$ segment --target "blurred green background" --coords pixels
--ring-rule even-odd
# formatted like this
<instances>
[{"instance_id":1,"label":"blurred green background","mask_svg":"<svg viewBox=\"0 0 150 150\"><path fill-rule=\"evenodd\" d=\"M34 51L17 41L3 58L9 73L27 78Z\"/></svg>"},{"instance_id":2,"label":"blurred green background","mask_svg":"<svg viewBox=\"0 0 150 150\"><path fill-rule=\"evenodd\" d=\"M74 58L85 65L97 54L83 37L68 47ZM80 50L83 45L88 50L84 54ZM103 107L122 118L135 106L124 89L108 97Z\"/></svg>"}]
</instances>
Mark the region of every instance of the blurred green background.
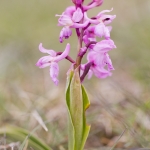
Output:
<instances>
[{"instance_id":1,"label":"blurred green background","mask_svg":"<svg viewBox=\"0 0 150 150\"><path fill-rule=\"evenodd\" d=\"M38 50L38 46L42 41L44 48L53 49L57 51L63 51L67 42L71 43L71 55L74 59L76 55L77 40L75 34L61 45L58 40L61 27L57 26L57 18L54 14L61 14L67 6L71 5L71 0L65 0L61 1L53 0L29 0L31 1L15 0L11 1L5 0L1 0L0 5L0 126L11 125L18 126L31 131L39 124L33 114L35 109L44 121L48 121L47 127L49 131L45 132L42 127L34 133L45 142L56 150L61 146L67 147L67 123L65 100L64 92L65 88L66 73L70 65L66 60L59 63L60 67L60 72L59 77L60 83L58 87L53 84L49 76L49 68L40 69L34 65L42 55ZM99 150L103 147L112 147L117 139L126 128L125 132L115 147L122 148L150 147L150 58L150 0L131 0L133 1L125 0L105 0L102 6L88 12L89 16L95 16L100 10L115 8L110 14L116 14L117 18L112 22L113 29L111 33L111 37L115 42L117 48L109 53L113 62L114 67L113 76L103 80L97 79L94 77L90 80L86 79L84 84L88 91L91 102L91 106L87 112L88 123L92 126L89 138L86 144L86 149L94 148Z\"/></svg>"}]
</instances>

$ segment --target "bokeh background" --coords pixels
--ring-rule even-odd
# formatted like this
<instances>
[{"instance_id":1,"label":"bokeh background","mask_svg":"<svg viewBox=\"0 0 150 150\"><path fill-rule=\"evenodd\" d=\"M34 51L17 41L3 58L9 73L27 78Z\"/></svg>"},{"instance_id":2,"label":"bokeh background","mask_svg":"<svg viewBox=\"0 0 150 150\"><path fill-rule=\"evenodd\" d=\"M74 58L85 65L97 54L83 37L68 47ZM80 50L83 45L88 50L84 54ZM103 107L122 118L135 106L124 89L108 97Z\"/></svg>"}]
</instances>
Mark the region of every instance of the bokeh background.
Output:
<instances>
[{"instance_id":1,"label":"bokeh background","mask_svg":"<svg viewBox=\"0 0 150 150\"><path fill-rule=\"evenodd\" d=\"M10 125L14 125L32 131L35 127L39 125L35 114L38 114L44 121L48 121L47 125L48 133L41 127L34 134L56 150L61 146L66 147L67 143L67 113L65 103L65 89L66 73L70 65L66 60L59 63L60 67L60 72L59 77L60 83L58 87L53 84L49 76L49 68L41 69L37 68L35 64L42 55L38 49L38 45L42 42L45 48L52 49L59 51L63 51L67 42L71 43L71 55L74 59L76 55L77 40L75 34L61 45L58 40L61 27L57 27L57 19L54 14L61 14L67 6L71 5L70 0L29 0L31 1L15 0L11 1L5 0L1 0L0 3L0 127ZM89 95L91 102L91 106L87 111L88 124L91 124L91 131L87 142L85 148L89 150L93 148L101 150L105 147L111 147L115 144L117 139L122 136L120 140L116 143L116 148L125 149L144 147L150 147L150 16L150 0L131 0L105 0L102 6L88 12L89 16L95 16L100 10L115 8L110 14L116 14L117 18L112 22L113 29L111 33L111 37L115 42L117 48L109 53L113 62L115 69L112 76L106 79L101 80L94 77L90 80L86 79L84 83Z\"/></svg>"}]
</instances>

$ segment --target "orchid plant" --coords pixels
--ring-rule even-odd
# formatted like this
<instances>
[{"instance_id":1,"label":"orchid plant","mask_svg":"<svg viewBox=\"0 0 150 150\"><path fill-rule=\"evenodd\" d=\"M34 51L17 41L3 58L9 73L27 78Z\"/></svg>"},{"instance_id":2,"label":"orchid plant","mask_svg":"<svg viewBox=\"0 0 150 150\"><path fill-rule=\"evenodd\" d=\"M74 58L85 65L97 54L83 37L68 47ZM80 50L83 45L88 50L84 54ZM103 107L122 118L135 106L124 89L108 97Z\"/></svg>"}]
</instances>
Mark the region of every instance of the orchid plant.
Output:
<instances>
[{"instance_id":1,"label":"orchid plant","mask_svg":"<svg viewBox=\"0 0 150 150\"><path fill-rule=\"evenodd\" d=\"M108 54L108 52L116 47L113 41L110 37L110 33L113 27L107 25L111 23L117 15L111 15L105 14L112 11L114 9L108 10L104 10L100 12L95 16L91 18L88 17L87 12L91 9L102 5L103 0L92 0L88 5L84 5L84 0L72 0L74 6L67 7L65 11L60 15L57 14L56 16L59 17L58 22L58 26L62 26L59 37L60 44L65 40L63 39L68 39L72 34L72 29L75 29L78 40L77 55L75 59L74 59L69 56L70 48L69 42L63 52L57 52L53 50L48 50L43 47L41 43L39 46L39 50L43 53L47 53L49 55L40 58L36 64L40 68L44 68L50 66L50 77L57 86L59 82L58 78L59 70L58 62L64 59L68 60L71 64L71 66L67 73L66 98L66 102L68 110L68 116L69 120L68 125L69 130L68 141L69 141L68 148L70 150L83 150L85 143L89 133L90 126L86 124L85 110L89 107L90 103L85 89L82 84L86 76L90 79L94 74L98 78L105 78L112 75L111 71L114 70L111 60ZM82 59L87 55L87 63L82 64ZM101 41L97 41L98 38Z\"/></svg>"}]
</instances>

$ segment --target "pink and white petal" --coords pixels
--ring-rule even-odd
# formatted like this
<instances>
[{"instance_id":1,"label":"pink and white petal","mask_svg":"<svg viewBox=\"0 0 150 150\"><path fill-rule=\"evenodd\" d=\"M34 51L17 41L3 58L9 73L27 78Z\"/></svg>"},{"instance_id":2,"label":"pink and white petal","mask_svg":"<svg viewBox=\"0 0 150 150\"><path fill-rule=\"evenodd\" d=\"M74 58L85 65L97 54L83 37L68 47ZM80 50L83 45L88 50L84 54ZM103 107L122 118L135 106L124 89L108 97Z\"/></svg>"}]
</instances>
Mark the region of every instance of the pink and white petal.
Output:
<instances>
[{"instance_id":1,"label":"pink and white petal","mask_svg":"<svg viewBox=\"0 0 150 150\"><path fill-rule=\"evenodd\" d=\"M51 63L46 63L42 65L38 68L44 68L50 66Z\"/></svg>"},{"instance_id":2,"label":"pink and white petal","mask_svg":"<svg viewBox=\"0 0 150 150\"><path fill-rule=\"evenodd\" d=\"M40 68L44 68L50 66L50 63L47 63L43 64L35 64Z\"/></svg>"},{"instance_id":3,"label":"pink and white petal","mask_svg":"<svg viewBox=\"0 0 150 150\"><path fill-rule=\"evenodd\" d=\"M83 38L84 43L87 44L90 42L90 41L87 35L84 35Z\"/></svg>"},{"instance_id":4,"label":"pink and white petal","mask_svg":"<svg viewBox=\"0 0 150 150\"><path fill-rule=\"evenodd\" d=\"M102 15L100 18L103 22L105 25L110 24L116 17L116 15Z\"/></svg>"},{"instance_id":5,"label":"pink and white petal","mask_svg":"<svg viewBox=\"0 0 150 150\"><path fill-rule=\"evenodd\" d=\"M104 52L102 53L109 52L107 51L114 49L112 48L116 48L115 44L114 44L113 40L109 39L107 40L103 40L99 42L94 46L93 50L97 52Z\"/></svg>"},{"instance_id":6,"label":"pink and white petal","mask_svg":"<svg viewBox=\"0 0 150 150\"><path fill-rule=\"evenodd\" d=\"M83 15L82 10L78 7L76 11L73 13L72 20L75 22L80 22L83 17Z\"/></svg>"},{"instance_id":7,"label":"pink and white petal","mask_svg":"<svg viewBox=\"0 0 150 150\"><path fill-rule=\"evenodd\" d=\"M105 54L105 63L107 64L108 68L108 70L114 70L114 68L112 64L112 62L108 54Z\"/></svg>"},{"instance_id":8,"label":"pink and white petal","mask_svg":"<svg viewBox=\"0 0 150 150\"><path fill-rule=\"evenodd\" d=\"M52 62L50 66L50 76L55 84L56 85L58 85L59 81L57 78L59 73L59 67L57 63L56 62Z\"/></svg>"},{"instance_id":9,"label":"pink and white petal","mask_svg":"<svg viewBox=\"0 0 150 150\"><path fill-rule=\"evenodd\" d=\"M102 14L109 12L110 12L114 9L113 8L109 10L104 10L99 13L98 13L97 17L99 18Z\"/></svg>"},{"instance_id":10,"label":"pink and white petal","mask_svg":"<svg viewBox=\"0 0 150 150\"><path fill-rule=\"evenodd\" d=\"M91 19L88 17L86 12L84 12L84 19L89 22L93 24L98 24L100 22L96 19Z\"/></svg>"},{"instance_id":11,"label":"pink and white petal","mask_svg":"<svg viewBox=\"0 0 150 150\"><path fill-rule=\"evenodd\" d=\"M90 28L89 26L87 30L91 33L94 33L95 27L96 26L90 26Z\"/></svg>"},{"instance_id":12,"label":"pink and white petal","mask_svg":"<svg viewBox=\"0 0 150 150\"><path fill-rule=\"evenodd\" d=\"M66 46L66 47L64 51L61 55L56 56L54 61L57 62L58 62L68 56L68 55L70 51L70 45L69 42Z\"/></svg>"},{"instance_id":13,"label":"pink and white petal","mask_svg":"<svg viewBox=\"0 0 150 150\"><path fill-rule=\"evenodd\" d=\"M67 7L63 14L64 14L70 17L71 18L76 9L76 7L74 6L70 6L68 7Z\"/></svg>"},{"instance_id":14,"label":"pink and white petal","mask_svg":"<svg viewBox=\"0 0 150 150\"><path fill-rule=\"evenodd\" d=\"M112 26L106 26L106 27L109 31L110 33L112 29Z\"/></svg>"},{"instance_id":15,"label":"pink and white petal","mask_svg":"<svg viewBox=\"0 0 150 150\"><path fill-rule=\"evenodd\" d=\"M96 77L101 78L105 78L112 75L112 73L111 72L106 70L106 69L98 67L96 67L92 69L93 72Z\"/></svg>"},{"instance_id":16,"label":"pink and white petal","mask_svg":"<svg viewBox=\"0 0 150 150\"><path fill-rule=\"evenodd\" d=\"M71 26L69 27L74 28L82 28L86 27L89 23L89 21L87 20L83 23L75 23Z\"/></svg>"},{"instance_id":17,"label":"pink and white petal","mask_svg":"<svg viewBox=\"0 0 150 150\"><path fill-rule=\"evenodd\" d=\"M61 24L63 26L72 26L73 25L73 21L72 21L70 16L62 14L63 15L57 15L55 16L60 16L60 18L58 20L59 24Z\"/></svg>"},{"instance_id":18,"label":"pink and white petal","mask_svg":"<svg viewBox=\"0 0 150 150\"><path fill-rule=\"evenodd\" d=\"M88 52L87 57L88 62L94 62L98 53L94 51L93 52L92 50Z\"/></svg>"},{"instance_id":19,"label":"pink and white petal","mask_svg":"<svg viewBox=\"0 0 150 150\"><path fill-rule=\"evenodd\" d=\"M39 44L39 49L42 53L46 53L51 55L52 57L56 56L56 52L53 50L49 50L45 49L42 45L42 43Z\"/></svg>"},{"instance_id":20,"label":"pink and white petal","mask_svg":"<svg viewBox=\"0 0 150 150\"><path fill-rule=\"evenodd\" d=\"M70 37L72 34L72 33L71 29L67 26L66 26L64 27L63 27L60 33L59 38L59 40L62 44L64 37L66 39Z\"/></svg>"},{"instance_id":21,"label":"pink and white petal","mask_svg":"<svg viewBox=\"0 0 150 150\"><path fill-rule=\"evenodd\" d=\"M97 25L96 24L94 32L95 34L96 35L101 38L104 36L106 39L110 38L110 32L106 26L102 23L101 23Z\"/></svg>"},{"instance_id":22,"label":"pink and white petal","mask_svg":"<svg viewBox=\"0 0 150 150\"><path fill-rule=\"evenodd\" d=\"M99 23L99 24L95 26L95 30L94 31L95 35L101 38L104 36L105 29L105 25L103 23Z\"/></svg>"},{"instance_id":23,"label":"pink and white petal","mask_svg":"<svg viewBox=\"0 0 150 150\"><path fill-rule=\"evenodd\" d=\"M95 7L102 5L103 1L104 0L94 0L95 1L90 4L91 5L83 6L83 9L86 11Z\"/></svg>"},{"instance_id":24,"label":"pink and white petal","mask_svg":"<svg viewBox=\"0 0 150 150\"><path fill-rule=\"evenodd\" d=\"M36 66L38 66L40 68L44 68L48 66L50 65L52 59L54 59L50 56L43 56L45 57L41 57L36 64ZM48 65L48 64L49 64L49 65Z\"/></svg>"},{"instance_id":25,"label":"pink and white petal","mask_svg":"<svg viewBox=\"0 0 150 150\"><path fill-rule=\"evenodd\" d=\"M110 37L110 32L106 26L104 30L104 35L105 39L109 39Z\"/></svg>"}]
</instances>

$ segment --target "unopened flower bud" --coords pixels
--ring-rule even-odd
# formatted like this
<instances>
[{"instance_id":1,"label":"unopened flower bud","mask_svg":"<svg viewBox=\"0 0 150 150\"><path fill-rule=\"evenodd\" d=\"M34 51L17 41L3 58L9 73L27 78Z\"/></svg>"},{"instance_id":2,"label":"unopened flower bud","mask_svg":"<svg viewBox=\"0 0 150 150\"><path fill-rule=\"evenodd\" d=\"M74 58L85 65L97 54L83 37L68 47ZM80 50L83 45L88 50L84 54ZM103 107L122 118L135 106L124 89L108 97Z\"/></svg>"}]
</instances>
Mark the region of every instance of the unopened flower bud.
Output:
<instances>
[{"instance_id":1,"label":"unopened flower bud","mask_svg":"<svg viewBox=\"0 0 150 150\"><path fill-rule=\"evenodd\" d=\"M82 0L72 0L73 3L79 5L84 1Z\"/></svg>"}]
</instances>

